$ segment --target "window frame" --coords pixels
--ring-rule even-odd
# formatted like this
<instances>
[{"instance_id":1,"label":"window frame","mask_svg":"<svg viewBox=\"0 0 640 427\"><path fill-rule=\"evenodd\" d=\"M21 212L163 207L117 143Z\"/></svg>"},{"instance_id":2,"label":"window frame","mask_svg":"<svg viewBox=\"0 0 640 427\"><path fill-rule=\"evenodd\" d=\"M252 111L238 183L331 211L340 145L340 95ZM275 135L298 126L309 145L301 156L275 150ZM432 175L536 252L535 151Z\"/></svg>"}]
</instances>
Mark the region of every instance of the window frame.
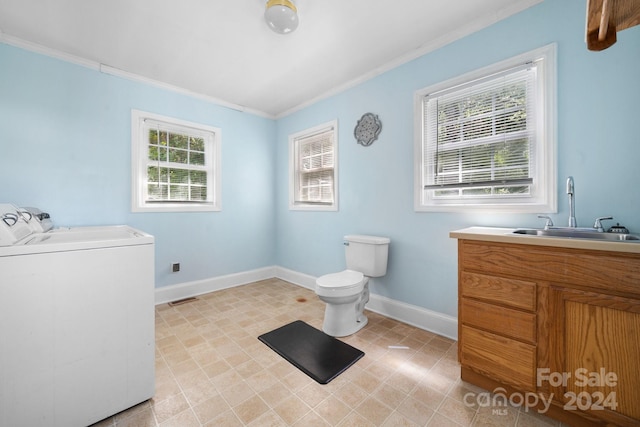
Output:
<instances>
[{"instance_id":1,"label":"window frame","mask_svg":"<svg viewBox=\"0 0 640 427\"><path fill-rule=\"evenodd\" d=\"M219 128L143 111L131 109L131 145L132 155L131 168L132 184L131 200L132 212L198 212L221 211L221 132ZM207 175L207 201L168 201L154 202L149 200L147 196L148 186L147 169L149 165L148 151L149 143L148 132L149 126L144 123L148 120L160 124L161 129L171 130L175 133L184 132L184 134L203 136L205 148L205 168Z\"/></svg>"},{"instance_id":2,"label":"window frame","mask_svg":"<svg viewBox=\"0 0 640 427\"><path fill-rule=\"evenodd\" d=\"M333 120L290 135L289 136L289 210L304 211L338 211L338 206L339 195L338 188L338 120ZM298 144L302 140L324 132L329 131L333 132L333 202L324 204L297 200L299 176L301 174L298 168L299 160L297 155L298 151Z\"/></svg>"},{"instance_id":3,"label":"window frame","mask_svg":"<svg viewBox=\"0 0 640 427\"><path fill-rule=\"evenodd\" d=\"M418 212L467 212L552 213L557 212L557 169L556 158L557 154L556 101L556 44L551 44L540 48L416 91L414 97L414 209ZM535 127L536 136L534 169L531 174L533 178L532 189L532 196L507 196L457 197L434 199L425 188L428 179L424 176L425 166L425 153L427 142L425 138L425 100L427 95L467 85L472 87L475 81L485 80L493 75L518 67L526 63L535 63L537 68L535 115L537 119Z\"/></svg>"}]
</instances>

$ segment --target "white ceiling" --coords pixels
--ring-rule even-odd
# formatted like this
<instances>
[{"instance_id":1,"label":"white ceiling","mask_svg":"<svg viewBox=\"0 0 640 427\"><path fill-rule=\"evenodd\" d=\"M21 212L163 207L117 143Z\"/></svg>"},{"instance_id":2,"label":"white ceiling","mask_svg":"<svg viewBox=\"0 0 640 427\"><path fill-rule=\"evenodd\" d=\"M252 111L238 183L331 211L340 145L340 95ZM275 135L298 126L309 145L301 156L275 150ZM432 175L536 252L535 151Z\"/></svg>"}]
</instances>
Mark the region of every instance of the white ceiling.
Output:
<instances>
[{"instance_id":1,"label":"white ceiling","mask_svg":"<svg viewBox=\"0 0 640 427\"><path fill-rule=\"evenodd\" d=\"M296 0L301 25L293 34L281 35L271 32L262 19L266 0L0 0L0 40L10 44L32 47L105 65L113 72L117 70L211 98L231 106L271 117L279 117L441 46L542 1L536 0Z\"/></svg>"}]
</instances>

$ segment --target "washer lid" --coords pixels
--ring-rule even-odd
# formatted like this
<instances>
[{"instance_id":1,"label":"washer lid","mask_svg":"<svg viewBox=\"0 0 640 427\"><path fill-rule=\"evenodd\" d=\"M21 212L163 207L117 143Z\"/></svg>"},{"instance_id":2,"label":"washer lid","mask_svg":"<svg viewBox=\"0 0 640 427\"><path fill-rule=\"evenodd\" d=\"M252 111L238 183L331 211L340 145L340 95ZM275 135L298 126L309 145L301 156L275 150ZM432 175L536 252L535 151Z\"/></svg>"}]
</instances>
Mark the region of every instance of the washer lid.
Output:
<instances>
[{"instance_id":1,"label":"washer lid","mask_svg":"<svg viewBox=\"0 0 640 427\"><path fill-rule=\"evenodd\" d=\"M45 233L33 233L10 246L1 248L0 255L18 255L73 251L123 247L130 246L153 245L155 240L153 236L125 225L117 225L113 226L99 226L77 227L65 229L55 229Z\"/></svg>"},{"instance_id":2,"label":"washer lid","mask_svg":"<svg viewBox=\"0 0 640 427\"><path fill-rule=\"evenodd\" d=\"M316 280L317 285L324 288L342 288L354 286L359 285L363 281L364 277L363 273L351 270L346 270L341 272L324 275L320 277Z\"/></svg>"}]
</instances>

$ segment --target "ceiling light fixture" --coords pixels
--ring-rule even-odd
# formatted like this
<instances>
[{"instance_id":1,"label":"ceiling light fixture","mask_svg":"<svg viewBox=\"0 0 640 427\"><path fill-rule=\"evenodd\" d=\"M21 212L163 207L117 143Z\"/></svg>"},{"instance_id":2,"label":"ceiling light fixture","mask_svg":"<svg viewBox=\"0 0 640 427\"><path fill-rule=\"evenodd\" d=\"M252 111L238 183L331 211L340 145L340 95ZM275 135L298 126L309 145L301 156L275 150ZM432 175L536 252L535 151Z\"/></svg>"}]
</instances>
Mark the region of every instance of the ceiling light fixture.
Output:
<instances>
[{"instance_id":1,"label":"ceiling light fixture","mask_svg":"<svg viewBox=\"0 0 640 427\"><path fill-rule=\"evenodd\" d=\"M266 5L265 16L264 14L265 20L270 28L275 32L281 34L287 34L294 31L298 25L297 9L292 0L269 0Z\"/></svg>"}]
</instances>

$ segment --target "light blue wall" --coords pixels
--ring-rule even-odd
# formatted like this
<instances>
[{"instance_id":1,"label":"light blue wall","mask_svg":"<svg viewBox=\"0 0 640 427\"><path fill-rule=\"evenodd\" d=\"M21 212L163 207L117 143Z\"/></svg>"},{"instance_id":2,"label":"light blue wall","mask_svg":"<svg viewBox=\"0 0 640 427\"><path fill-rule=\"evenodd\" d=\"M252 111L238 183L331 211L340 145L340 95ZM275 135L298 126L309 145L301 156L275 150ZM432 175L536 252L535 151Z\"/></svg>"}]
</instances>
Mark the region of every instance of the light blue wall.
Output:
<instances>
[{"instance_id":1,"label":"light blue wall","mask_svg":"<svg viewBox=\"0 0 640 427\"><path fill-rule=\"evenodd\" d=\"M416 90L553 42L558 44L558 141L559 211L553 218L562 225L568 215L562 180L568 175L575 176L578 222L588 226L596 216L611 215L631 229L640 233L640 167L640 140L637 123L640 116L640 26L620 32L618 44L600 53L587 51L584 41L584 0L548 0L533 8L277 121L235 111L215 104L0 44L0 201L41 207L50 211L57 225L131 224L156 236L156 285L160 287L276 265L315 276L344 269L342 235L367 232L392 238L388 276L372 281L372 291L378 294L450 315L457 314L456 241L448 238L449 231L473 225L502 226L541 226L535 215L497 215L418 213L413 211L413 95ZM130 110L134 108L222 128L223 211L215 213L130 213ZM340 210L336 212L288 211L288 135L334 119L339 123ZM352 133L356 122L366 111L378 114L384 125L379 139L368 148L356 144ZM169 263L182 262L182 273L169 273Z\"/></svg>"},{"instance_id":2,"label":"light blue wall","mask_svg":"<svg viewBox=\"0 0 640 427\"><path fill-rule=\"evenodd\" d=\"M26 206L36 206L49 211L58 226L129 224L156 236L156 286L187 282L274 265L276 261L273 250L274 228L274 149L275 121L219 106L213 103L110 75L6 45L0 45L0 201ZM130 208L131 188L130 168L131 112L133 108L218 127L222 129L222 212L204 213L132 213ZM170 262L181 262L182 272L169 273Z\"/></svg>"},{"instance_id":3,"label":"light blue wall","mask_svg":"<svg viewBox=\"0 0 640 427\"><path fill-rule=\"evenodd\" d=\"M576 206L579 225L589 227L596 216L611 215L634 231L640 232L640 140L637 123L640 119L640 26L618 33L618 43L604 52L588 52L584 40L585 1L581 0L547 0L541 4L330 98L322 101L278 121L276 166L277 206L277 260L281 266L315 276L344 269L342 236L349 233L389 236L391 241L388 275L373 281L372 291L377 294L454 316L457 312L457 242L448 237L449 231L473 225L496 226L542 226L534 214L511 215L419 213L413 211L413 95L416 90L555 42L558 48L558 190L559 212L553 216L557 224L565 224L568 213L564 184L565 176L574 175L576 185ZM300 212L287 210L287 135L336 118L339 123L339 152L340 208L338 212ZM357 120L366 112L378 114L384 126L378 141L366 148L356 144L352 132Z\"/></svg>"}]
</instances>

